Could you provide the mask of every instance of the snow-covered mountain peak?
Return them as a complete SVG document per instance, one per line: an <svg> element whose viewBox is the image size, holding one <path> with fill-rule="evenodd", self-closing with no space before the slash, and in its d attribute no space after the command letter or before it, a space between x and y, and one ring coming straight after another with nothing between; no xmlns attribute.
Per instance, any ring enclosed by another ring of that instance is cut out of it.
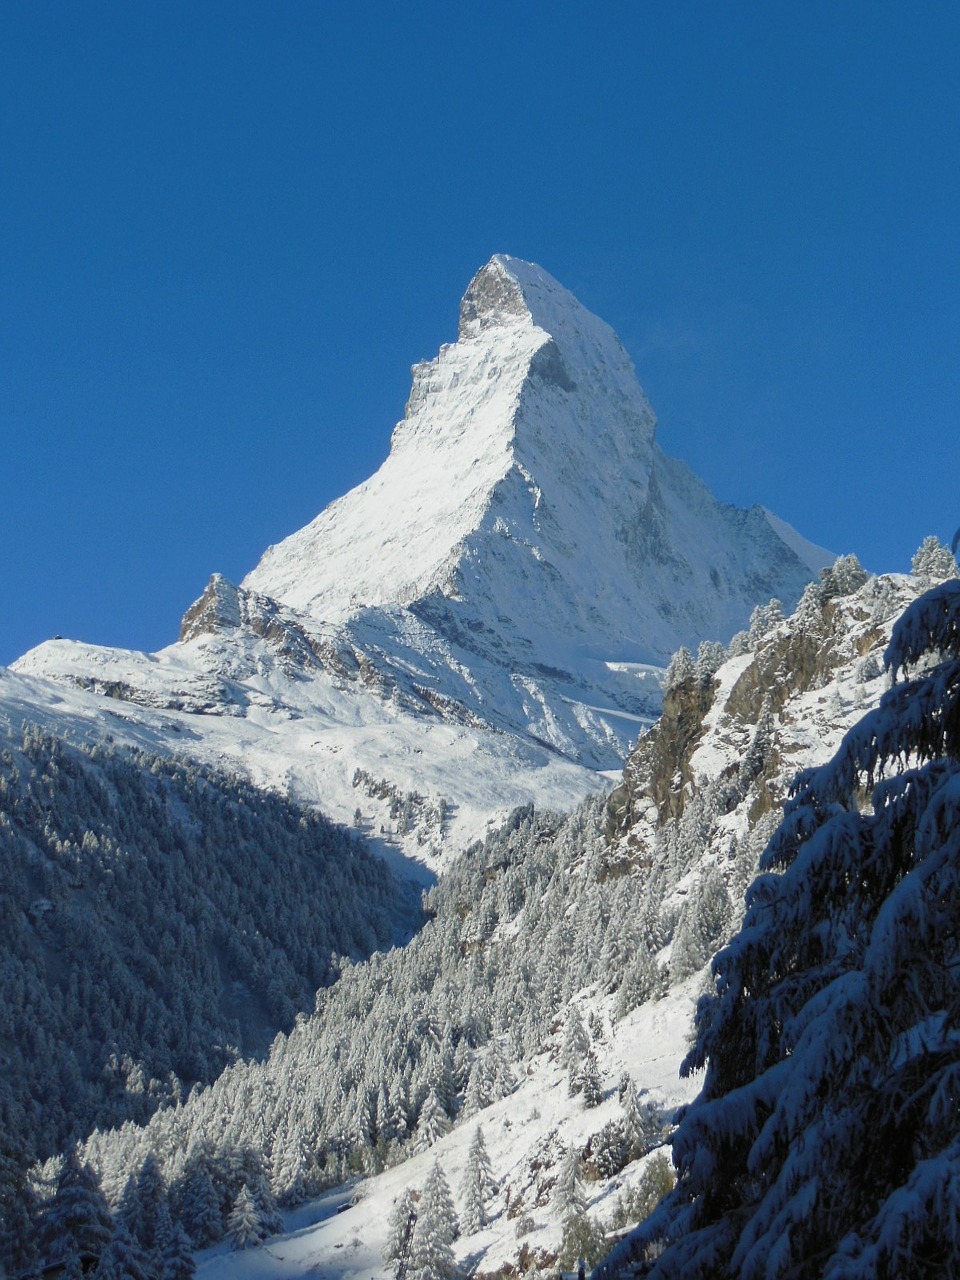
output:
<svg viewBox="0 0 960 1280"><path fill-rule="evenodd" d="M610 326L586 309L574 295L538 265L504 254L496 254L478 272L468 286L460 305L459 341L496 340L497 330L519 325L536 326L553 344L552 362L556 368L558 384L568 381L567 390L573 390L578 372L595 370L599 365L608 378L613 370L620 370L633 381L635 375L631 361ZM563 376L559 372L558 365L565 366Z"/></svg>
<svg viewBox="0 0 960 1280"><path fill-rule="evenodd" d="M478 271L462 300L460 338L414 368L411 396L380 470L265 555L238 587L216 574L185 616L179 642L152 656L66 644L43 645L16 664L18 674L83 690L82 716L101 714L93 695L107 693L128 720L150 720L149 735L219 760L238 757L262 779L349 817L358 807L355 776L386 779L398 794L426 790L456 805L461 828L446 837L473 836L490 794L514 804L533 793L513 785L527 770L541 800L558 784L579 795L598 784L591 770L616 768L660 706L659 675L677 646L730 637L772 595L789 605L830 558L759 507L744 511L719 503L685 465L665 457L654 440L655 420L627 355L611 329L538 266L499 254ZM471 769L461 772L457 751L473 751Z"/></svg>
<svg viewBox="0 0 960 1280"><path fill-rule="evenodd" d="M348 617L359 606L407 605L437 590L448 597L460 594L454 577L466 554L465 543L487 522L501 528L529 524L534 505L558 511L564 500L551 490L576 488L596 501L600 481L612 464L638 500L646 490L655 420L617 336L540 267L498 254L478 272L462 298L459 342L443 346L436 358L414 365L412 388L403 419L394 429L389 456L374 476L321 513L310 525L269 550L243 584L317 617L332 620ZM517 492L508 511L494 510L504 483ZM540 547L542 556L551 559L549 547Z"/></svg>

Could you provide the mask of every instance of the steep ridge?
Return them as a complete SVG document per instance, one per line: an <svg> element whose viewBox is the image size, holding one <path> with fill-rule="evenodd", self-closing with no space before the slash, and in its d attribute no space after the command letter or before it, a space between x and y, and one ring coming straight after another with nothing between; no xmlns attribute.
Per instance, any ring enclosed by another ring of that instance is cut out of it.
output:
<svg viewBox="0 0 960 1280"><path fill-rule="evenodd" d="M759 603L775 595L790 605L828 556L758 507L745 511L719 504L683 464L664 457L655 440L655 419L614 332L539 267L498 254L475 276L461 303L458 341L414 369L412 394L381 470L266 555L239 587L216 575L185 616L178 643L150 655L56 640L40 646L13 665L20 682L0 685L0 720L40 719L52 733L61 713L95 736L105 715L116 740L243 770L256 784L276 787L430 859L483 833L489 820L524 802L568 805L603 784L595 771L618 769L638 732L659 714L661 669L678 645L729 637ZM399 830L394 810L414 793L446 822Z"/></svg>

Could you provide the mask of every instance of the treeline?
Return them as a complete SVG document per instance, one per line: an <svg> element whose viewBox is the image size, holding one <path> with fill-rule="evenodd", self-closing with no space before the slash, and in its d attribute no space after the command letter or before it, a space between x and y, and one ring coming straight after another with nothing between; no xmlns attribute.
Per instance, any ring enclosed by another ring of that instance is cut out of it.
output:
<svg viewBox="0 0 960 1280"><path fill-rule="evenodd" d="M89 748L68 745L29 726L0 750L0 1049L0 1126L11 1149L33 1158L50 1155L91 1130L133 1120L143 1124L159 1105L182 1100L185 1085L211 1081L242 1054L265 1053L274 1034L314 1005L315 992L337 976L344 956L358 959L408 936L423 918L410 892L354 836L283 798L202 768L100 746Z"/></svg>

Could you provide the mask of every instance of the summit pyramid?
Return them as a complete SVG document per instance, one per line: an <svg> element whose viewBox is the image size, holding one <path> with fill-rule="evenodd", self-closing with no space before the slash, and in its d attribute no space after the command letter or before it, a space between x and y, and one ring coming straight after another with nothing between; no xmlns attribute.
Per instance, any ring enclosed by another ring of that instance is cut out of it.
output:
<svg viewBox="0 0 960 1280"><path fill-rule="evenodd" d="M656 419L617 335L540 267L497 254L474 276L461 302L458 340L415 368L405 416L393 432L389 456L375 475L322 512L312 523L268 551L243 585L326 621L343 620L368 607L404 605L468 647L489 651L487 632L535 662L568 668L590 652L605 660L664 663L679 644L732 635L757 602L779 594L788 604L831 556L790 536L759 507L746 511L719 504L683 464L667 459L655 442Z"/></svg>

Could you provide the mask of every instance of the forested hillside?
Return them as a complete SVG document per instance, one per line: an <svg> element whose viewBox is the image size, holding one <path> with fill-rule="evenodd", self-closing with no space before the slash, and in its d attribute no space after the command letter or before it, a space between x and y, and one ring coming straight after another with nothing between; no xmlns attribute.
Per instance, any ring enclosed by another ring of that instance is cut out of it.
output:
<svg viewBox="0 0 960 1280"><path fill-rule="evenodd" d="M136 1235L139 1208L129 1186L146 1184L198 1247L234 1230L241 1217L255 1240L277 1229L276 1204L292 1205L359 1174L369 1178L433 1147L441 1158L461 1127L528 1078L565 1072L573 1109L607 1108L585 1140L572 1144L555 1131L512 1155L506 1214L496 1238L481 1236L496 1262L522 1267L512 1220L537 1233L542 1259L555 1258L562 1232L596 1263L603 1252L603 1230L631 1223L625 1200L610 1218L615 1178L633 1195L641 1158L668 1118L648 1108L638 1129L637 1093L645 1086L642 1062L613 1078L618 1032L642 1005L669 1012L690 1000L691 984L710 983L706 964L738 928L743 900L799 764L820 764L889 685L880 660L896 617L947 563L936 558L918 577L869 578L852 557L843 559L810 588L789 620L775 602L761 608L731 646L703 645L696 657L680 652L671 665L662 720L638 744L612 797L591 799L566 818L526 808L456 861L424 900L430 919L408 945L344 966L335 984L317 994L315 1012L275 1039L266 1062L238 1061L179 1106L159 1108L147 1123L94 1132L80 1150L113 1210ZM592 1194L576 1199L576 1223L558 1219L553 1188L568 1175L591 1178ZM60 1193L42 1177L37 1187L53 1213ZM476 1258L474 1239L456 1247ZM371 1209L370 1231L386 1221Z"/></svg>
<svg viewBox="0 0 960 1280"><path fill-rule="evenodd" d="M894 683L879 706L851 729L831 761L801 773L748 896L743 928L715 960L716 987L697 1010L697 1038L684 1070L707 1068L703 1088L672 1139L679 1184L649 1221L610 1258L602 1276L679 1280L788 1276L803 1280L870 1280L956 1276L960 1267L960 1140L957 1129L957 1092L960 1079L960 942L960 580L935 587L913 604L898 622L885 658Z"/></svg>
<svg viewBox="0 0 960 1280"><path fill-rule="evenodd" d="M82 750L29 727L0 751L0 1035L0 1125L8 1142L35 1157L47 1155L98 1126L146 1120L157 1106L181 1100L186 1086L211 1080L239 1056L265 1052L275 1033L314 1005L315 992L336 977L343 957L359 958L408 936L420 919L415 895L353 836L288 801L208 770L100 747Z"/></svg>

